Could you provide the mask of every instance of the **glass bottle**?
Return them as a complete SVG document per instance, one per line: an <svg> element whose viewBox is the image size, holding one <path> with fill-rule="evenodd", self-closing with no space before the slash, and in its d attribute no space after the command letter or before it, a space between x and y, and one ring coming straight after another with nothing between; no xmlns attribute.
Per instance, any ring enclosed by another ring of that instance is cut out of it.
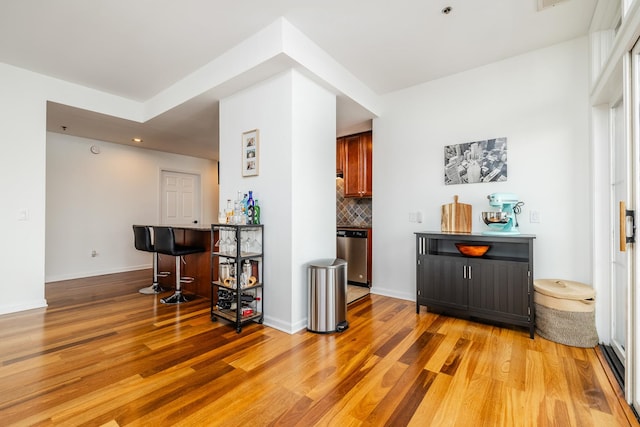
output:
<svg viewBox="0 0 640 427"><path fill-rule="evenodd" d="M246 215L248 204L248 196L245 192L243 198L241 202L241 206L245 215Z"/></svg>
<svg viewBox="0 0 640 427"><path fill-rule="evenodd" d="M260 223L260 207L258 203L258 201L256 198L253 210L253 224L259 225Z"/></svg>
<svg viewBox="0 0 640 427"><path fill-rule="evenodd" d="M234 202L234 211L233 216L234 220L233 223L236 224L242 224L244 219L244 216L242 200L242 192L238 192L238 194L237 198Z"/></svg>
<svg viewBox="0 0 640 427"><path fill-rule="evenodd" d="M252 194L254 192L250 191L249 190L249 195L247 201L247 224L254 224L254 213L255 215L254 208L255 205L254 200Z"/></svg>
<svg viewBox="0 0 640 427"><path fill-rule="evenodd" d="M232 199L227 199L227 207L225 211L226 217L226 222L227 224L231 224L232 223L233 211L233 206L231 200Z"/></svg>

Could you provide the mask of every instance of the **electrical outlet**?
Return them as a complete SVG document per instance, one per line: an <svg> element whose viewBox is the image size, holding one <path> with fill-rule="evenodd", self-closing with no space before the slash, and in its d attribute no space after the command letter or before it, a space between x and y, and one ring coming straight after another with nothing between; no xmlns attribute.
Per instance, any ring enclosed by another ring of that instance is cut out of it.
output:
<svg viewBox="0 0 640 427"><path fill-rule="evenodd" d="M531 210L530 213L530 223L540 223L540 212L536 210Z"/></svg>
<svg viewBox="0 0 640 427"><path fill-rule="evenodd" d="M417 212L410 212L408 216L409 222L416 223L422 223L422 213L419 211L415 211Z"/></svg>
<svg viewBox="0 0 640 427"><path fill-rule="evenodd" d="M28 210L23 208L18 211L17 217L18 221L28 221L29 219L29 214Z"/></svg>

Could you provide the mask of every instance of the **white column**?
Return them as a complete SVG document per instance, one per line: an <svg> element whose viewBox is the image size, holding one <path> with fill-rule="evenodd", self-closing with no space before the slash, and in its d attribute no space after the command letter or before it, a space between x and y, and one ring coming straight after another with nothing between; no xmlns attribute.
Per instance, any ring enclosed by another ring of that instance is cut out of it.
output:
<svg viewBox="0 0 640 427"><path fill-rule="evenodd" d="M317 259L335 257L335 172L336 102L335 95L296 71L289 70L220 101L220 206L225 206L227 199L235 199L238 191L246 192L252 190L261 207L261 220L265 227L264 258L264 298L265 324L292 333L306 327L307 307L307 264ZM241 167L241 133L254 129L259 129L259 175L252 177L243 177Z"/></svg>

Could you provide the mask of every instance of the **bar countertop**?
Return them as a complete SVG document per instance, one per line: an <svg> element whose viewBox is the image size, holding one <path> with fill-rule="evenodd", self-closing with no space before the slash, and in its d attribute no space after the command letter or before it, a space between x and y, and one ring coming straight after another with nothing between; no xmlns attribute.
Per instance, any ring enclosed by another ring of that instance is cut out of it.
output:
<svg viewBox="0 0 640 427"><path fill-rule="evenodd" d="M201 231L205 232L207 231L211 232L211 226L206 226L194 224L195 225L161 225L156 224L152 225L148 225L151 227L171 227L175 229L188 230L197 231Z"/></svg>

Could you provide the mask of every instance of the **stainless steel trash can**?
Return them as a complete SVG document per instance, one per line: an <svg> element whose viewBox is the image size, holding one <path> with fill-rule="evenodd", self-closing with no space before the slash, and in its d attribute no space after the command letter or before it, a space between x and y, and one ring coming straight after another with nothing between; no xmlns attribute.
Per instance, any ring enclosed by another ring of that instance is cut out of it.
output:
<svg viewBox="0 0 640 427"><path fill-rule="evenodd" d="M347 261L340 259L322 259L310 263L308 269L308 321L307 330L319 333L341 332L349 328L346 316L347 308Z"/></svg>

